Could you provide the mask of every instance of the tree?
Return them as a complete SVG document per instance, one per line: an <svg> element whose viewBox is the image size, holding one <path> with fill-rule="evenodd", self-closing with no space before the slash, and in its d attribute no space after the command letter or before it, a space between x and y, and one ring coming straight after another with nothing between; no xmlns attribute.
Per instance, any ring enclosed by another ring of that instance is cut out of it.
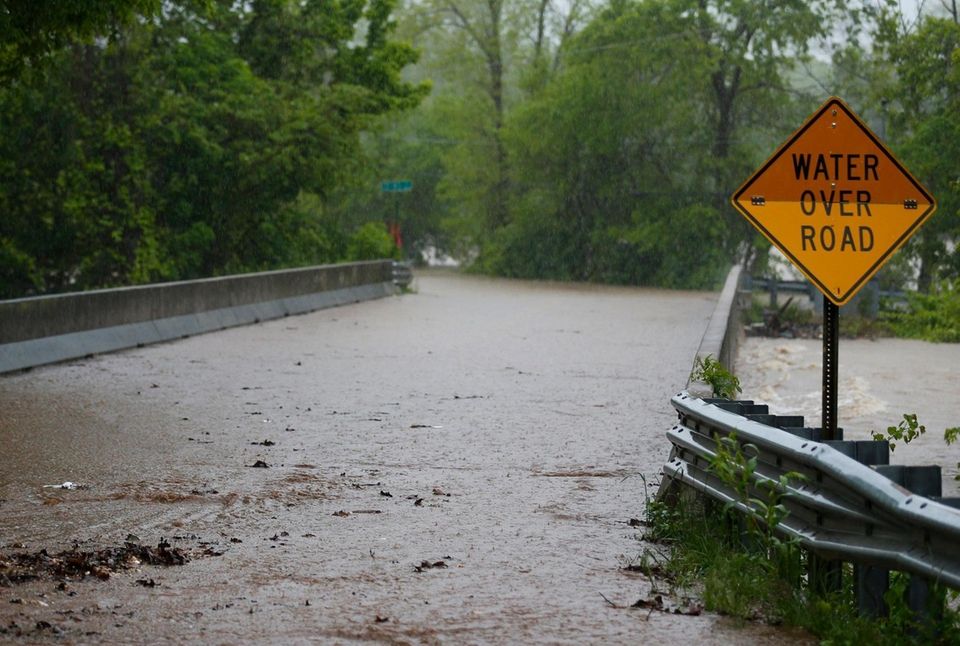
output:
<svg viewBox="0 0 960 646"><path fill-rule="evenodd" d="M855 38L860 18L859 12L836 0L762 0L676 0L674 10L690 17L696 34L707 51L703 62L709 75L709 92L704 107L710 130L710 153L704 171L712 178L713 204L735 234L727 242L735 245L756 235L742 218L726 205L728 197L770 149L760 152L755 144L772 134L777 142L791 131L783 125L796 123L796 107L804 115L819 102L813 99L807 107L792 100L788 72L807 59L811 42L829 36L829 25L848 25L846 36ZM740 248L748 265L752 263L751 244Z"/></svg>
<svg viewBox="0 0 960 646"><path fill-rule="evenodd" d="M659 3L614 3L570 42L557 75L538 98L517 109L511 124L509 140L517 190L514 221L501 231L481 261L492 271L518 276L684 286L711 286L725 265L718 215L711 206L699 206L704 190L697 152L704 148L704 131L698 124L707 77L702 60L705 50L686 17Z"/></svg>
<svg viewBox="0 0 960 646"><path fill-rule="evenodd" d="M340 2L258 2L258 9L279 9L271 30L314 44L297 59L270 63L258 35L264 24L247 6L229 3L165 5L162 16L117 28L107 38L52 53L43 70L28 65L16 83L0 90L0 123L10 135L0 141L0 206L7 216L0 221L0 268L5 296L204 276L340 259L347 255L349 234L328 216L324 201L362 168L360 137L376 116L416 105L427 89L401 80L401 69L417 57L413 49L392 41L389 0L344 0Z"/></svg>
<svg viewBox="0 0 960 646"><path fill-rule="evenodd" d="M785 134L783 114L798 111L787 76L836 8L833 2L749 2L737 0L675 0L657 3L615 0L564 48L557 74L538 97L517 109L511 127L511 162L516 192L514 222L504 229L482 261L493 270L511 274L684 286L711 286L727 263L751 249L755 231L728 206L729 195Z"/></svg>
<svg viewBox="0 0 960 646"><path fill-rule="evenodd" d="M404 140L401 145L434 162L417 164L435 173L438 166L442 174L424 177L416 184L425 188L437 220L443 220L442 230L429 233L433 241L443 240L460 251L463 257L471 256L484 240L511 220L511 171L504 137L512 108L543 88L558 61L557 54L563 43L578 27L589 6L588 0L558 3L541 0L483 0L477 3L460 0L410 1L401 17L399 34L424 44L424 57L413 73L435 80L433 95L404 127L416 131L416 145Z"/></svg>
<svg viewBox="0 0 960 646"><path fill-rule="evenodd" d="M135 16L153 14L161 5L161 0L58 0L54 2L37 2L33 0L0 0L0 67L0 78L8 81L19 74L25 65L36 62L41 58L73 42L87 40L104 33L132 20Z"/></svg>
<svg viewBox="0 0 960 646"><path fill-rule="evenodd" d="M896 98L890 105L890 118L907 165L925 184L939 202L938 212L919 230L909 248L919 261L918 288L922 291L929 291L939 278L955 278L960 276L960 256L956 252L956 242L960 237L960 176L955 161L960 155L960 25L955 12L946 18L925 17L915 31L896 38L889 50L896 67L898 81Z"/></svg>

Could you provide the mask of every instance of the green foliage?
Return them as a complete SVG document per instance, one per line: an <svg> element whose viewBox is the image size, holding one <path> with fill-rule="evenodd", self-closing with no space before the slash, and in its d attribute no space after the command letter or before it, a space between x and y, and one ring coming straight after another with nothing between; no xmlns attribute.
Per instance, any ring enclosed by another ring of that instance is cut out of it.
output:
<svg viewBox="0 0 960 646"><path fill-rule="evenodd" d="M714 397L733 398L742 391L739 379L734 375L719 362L710 355L704 357L697 357L690 378L691 380L704 382L711 386Z"/></svg>
<svg viewBox="0 0 960 646"><path fill-rule="evenodd" d="M1 0L0 6L0 79L9 80L19 75L26 66L37 63L42 57L78 40L87 40L133 19L136 14L148 15L157 11L161 5L160 0L57 0L53 2L37 2L33 0Z"/></svg>
<svg viewBox="0 0 960 646"><path fill-rule="evenodd" d="M6 141L0 143L0 297L343 259L349 234L371 221L397 220L411 256L431 245L456 254L479 270L501 275L706 289L716 288L733 260L763 266L768 246L727 203L731 192L829 91L851 100L938 198L940 210L907 245L887 275L900 284L916 278L924 294L960 277L960 182L954 161L960 154L960 27L956 16L903 19L892 2L790 1L761 6L744 0L619 0L605 3L437 0L252 0L248 2L105 0L48 2L4 1L0 17L0 121ZM956 341L954 309L918 301L910 314L896 316L900 333ZM413 179L415 190L399 199L379 193L381 180ZM834 47L823 27L837 24L849 48ZM808 77L827 73L812 89Z"/></svg>
<svg viewBox="0 0 960 646"><path fill-rule="evenodd" d="M960 185L955 164L950 162L960 151L960 48L960 21L956 15L945 16L933 11L904 16L896 3L878 3L874 11L872 49L867 51L855 46L836 58L843 87L854 87L863 107L872 117L871 121L911 171L938 200L939 210L912 238L899 254L909 265L909 276L923 294L935 288L939 280L956 278L960 273L960 255L955 244L960 234Z"/></svg>
<svg viewBox="0 0 960 646"><path fill-rule="evenodd" d="M190 2L168 5L152 19L102 23L97 16L121 17L154 4L150 2L88 2L91 19L75 36L106 34L94 42L50 50L44 66L26 66L13 84L0 90L0 199L0 298L161 280L180 279L343 260L351 253L368 256L376 246L368 235L348 250L347 233L369 220L381 220L383 214L370 214L360 221L342 222L327 204L331 195L363 173L364 153L360 137L376 117L415 106L426 95L427 85L404 82L400 72L417 58L416 50L392 40L392 0L295 1L267 0L245 4ZM65 2L55 10L35 12L38 20L53 19L78 3Z"/></svg>
<svg viewBox="0 0 960 646"><path fill-rule="evenodd" d="M671 505L653 500L647 502L645 517L647 528L642 540L663 546L665 553L656 556L658 578L672 583L671 594L686 597L700 595L707 609L747 621L762 621L775 625L800 627L810 632L825 644L850 644L871 643L880 646L898 646L905 643L956 643L960 636L960 614L955 607L956 591L935 589L932 597L940 600L945 595L949 601L941 620L917 622L907 605L904 593L907 577L894 573L885 600L890 610L888 617L865 618L858 615L852 588L852 571L845 567L842 590L824 595L815 594L800 575L808 565L807 555L791 546L782 560L771 560L755 536L744 539L741 524L726 511L699 498L680 496L677 502Z"/></svg>
<svg viewBox="0 0 960 646"><path fill-rule="evenodd" d="M698 199L705 187L696 181L702 174L692 150L705 146L702 129L692 126L698 109L695 100L707 82L695 59L704 52L687 18L663 4L626 3L608 8L571 42L566 66L540 94L515 110L506 129L516 192L509 224L501 228L481 251L480 264L485 270L512 276L703 288L715 288L729 263L723 218L715 207ZM679 57L689 57L684 75L668 73ZM668 42L654 37L657 31L673 32L680 38Z"/></svg>
<svg viewBox="0 0 960 646"><path fill-rule="evenodd" d="M948 446L960 439L960 427L953 427L944 430L944 441Z"/></svg>
<svg viewBox="0 0 960 646"><path fill-rule="evenodd" d="M908 294L908 305L906 310L888 310L883 313L883 320L896 336L921 339L934 342L960 342L960 292L955 281L941 281L936 290L926 294L912 292Z"/></svg>
<svg viewBox="0 0 960 646"><path fill-rule="evenodd" d="M944 430L944 441L948 446L960 439L960 427L952 427ZM958 473L954 477L954 479L960 481L960 463L957 464Z"/></svg>
<svg viewBox="0 0 960 646"><path fill-rule="evenodd" d="M642 538L669 546L669 556L661 559L660 575L680 586L700 590L706 608L741 619L804 627L826 643L861 643L865 640L879 644L922 643L951 643L960 637L960 614L954 605L946 605L942 618L918 620L906 603L906 576L894 572L885 600L890 610L888 617L870 620L858 616L854 600L852 568L847 565L843 574L843 589L822 597L802 574L809 568L809 555L803 554L796 539L784 539L775 529L789 514L782 501L793 485L804 478L798 473L785 473L776 482L759 473L756 446L740 443L733 434L715 438L716 449L709 468L733 495L733 501L721 507L701 497L678 494L672 503L648 501L645 519L650 531ZM958 594L940 587L932 592L936 604L946 596L955 600ZM673 592L688 595L685 588Z"/></svg>
<svg viewBox="0 0 960 646"><path fill-rule="evenodd" d="M350 237L347 249L347 259L354 261L368 260L399 257L398 252L393 240L383 225L372 222L364 225Z"/></svg>
<svg viewBox="0 0 960 646"><path fill-rule="evenodd" d="M886 433L874 432L872 434L873 439L879 441L888 441L891 454L894 450L896 444L893 440L902 441L905 445L924 434L927 431L924 425L919 424L916 414L904 414L902 419L897 426L888 426Z"/></svg>
<svg viewBox="0 0 960 646"><path fill-rule="evenodd" d="M724 484L735 492L737 498L725 505L724 511L732 517L737 511L741 512L747 538L755 542L763 556L762 564L770 570L770 574L782 573L789 578L800 576L794 566L797 559L798 544L796 539L783 539L778 532L778 524L790 514L781 501L791 483L803 480L802 474L791 472L783 474L776 481L760 476L757 472L757 447L751 444L741 444L734 434L722 437L715 437L716 449L709 468Z"/></svg>

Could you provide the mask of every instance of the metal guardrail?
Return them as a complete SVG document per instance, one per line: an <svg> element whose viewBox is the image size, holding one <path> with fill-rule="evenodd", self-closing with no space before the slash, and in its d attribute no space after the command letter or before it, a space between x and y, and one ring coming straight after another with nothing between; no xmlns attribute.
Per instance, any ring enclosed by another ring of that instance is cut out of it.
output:
<svg viewBox="0 0 960 646"><path fill-rule="evenodd" d="M812 303L816 312L820 312L822 308L823 297L809 280L776 280L759 277L745 276L743 286L746 291L764 292L768 294L771 307L779 307L779 294L786 293L805 296ZM865 312L858 312L875 318L878 314L880 302L885 301L888 307L905 307L908 300L907 294L899 290L884 290L879 288L879 284L875 280L868 283L865 290L861 296L857 297L847 305L845 311L856 312L860 310L859 302L865 298L868 300Z"/></svg>
<svg viewBox="0 0 960 646"><path fill-rule="evenodd" d="M411 264L406 262L393 261L393 284L402 288L407 288L412 282L413 276Z"/></svg>
<svg viewBox="0 0 960 646"><path fill-rule="evenodd" d="M941 485L939 467L889 467L886 441L819 442L819 429L804 428L802 418L770 416L766 408L748 401L702 400L683 392L671 398L680 422L666 433L673 447L669 461L664 465L660 499L669 498L682 483L719 502L730 505L744 513L759 516L758 508L749 498L767 499L767 491L776 490L789 513L776 528L779 534L796 539L800 546L826 561L852 562L855 566L855 587L863 612L878 613L888 582L887 569L913 574L908 595L922 597L910 606L923 606L930 582L960 588L960 511L951 507L957 500L938 500ZM734 438L748 456L758 458L746 498L720 479L711 468L721 438ZM792 471L803 477L782 482L780 477ZM894 481L891 476L912 487L914 492Z"/></svg>

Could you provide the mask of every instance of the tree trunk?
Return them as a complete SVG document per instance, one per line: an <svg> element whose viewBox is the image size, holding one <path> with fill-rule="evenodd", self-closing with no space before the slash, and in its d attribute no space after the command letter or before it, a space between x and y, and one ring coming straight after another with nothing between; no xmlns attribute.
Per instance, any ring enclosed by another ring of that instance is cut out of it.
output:
<svg viewBox="0 0 960 646"><path fill-rule="evenodd" d="M501 36L502 0L488 0L490 19L489 46L487 51L488 65L490 77L490 94L494 107L494 136L496 172L496 179L493 189L493 206L491 216L493 228L503 227L508 221L507 204L508 175L507 170L507 155L502 135L505 120L503 96L503 69Z"/></svg>

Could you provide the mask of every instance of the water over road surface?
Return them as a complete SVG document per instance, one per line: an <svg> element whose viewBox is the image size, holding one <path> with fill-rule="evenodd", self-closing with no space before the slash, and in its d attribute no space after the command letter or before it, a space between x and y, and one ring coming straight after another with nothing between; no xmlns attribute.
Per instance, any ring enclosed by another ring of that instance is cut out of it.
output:
<svg viewBox="0 0 960 646"><path fill-rule="evenodd" d="M778 643L796 638L756 624L739 627L715 615L677 616L628 606L670 586L625 569L645 548L629 519L641 517L645 490L669 454L664 432L676 419L668 400L684 383L716 294L538 284L427 273L418 279L417 293L324 311L0 378L0 553L93 549L135 541L157 546L161 538L195 556L182 567L145 566L98 581L95 575L63 585L51 577L0 588L0 641L79 643L349 643L361 640L394 643ZM66 481L85 485L76 491L45 487Z"/></svg>

